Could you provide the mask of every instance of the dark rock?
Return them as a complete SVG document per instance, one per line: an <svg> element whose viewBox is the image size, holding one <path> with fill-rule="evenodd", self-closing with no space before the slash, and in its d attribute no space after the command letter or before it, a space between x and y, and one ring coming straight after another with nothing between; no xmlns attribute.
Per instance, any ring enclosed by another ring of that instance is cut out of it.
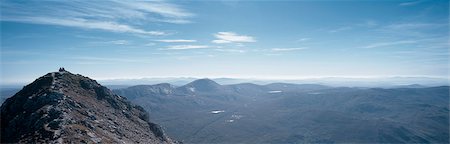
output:
<svg viewBox="0 0 450 144"><path fill-rule="evenodd" d="M115 94L95 81L80 75L75 75L69 72L64 70L47 74L39 78L32 83L26 86L12 97L7 99L1 106L1 143L110 143L177 143L167 137L159 126L149 121L147 112L140 107L132 104L122 97Z"/></svg>

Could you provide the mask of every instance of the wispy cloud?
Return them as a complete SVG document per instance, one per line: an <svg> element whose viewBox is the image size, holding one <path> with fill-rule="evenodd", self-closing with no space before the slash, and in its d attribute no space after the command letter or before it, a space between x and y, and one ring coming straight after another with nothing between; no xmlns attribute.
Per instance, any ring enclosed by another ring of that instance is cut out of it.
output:
<svg viewBox="0 0 450 144"><path fill-rule="evenodd" d="M270 56L282 56L282 54L280 53L267 53L263 55Z"/></svg>
<svg viewBox="0 0 450 144"><path fill-rule="evenodd" d="M431 28L433 28L445 26L449 24L430 23L395 23L397 24L392 24L385 27L385 28L397 30L402 30L409 29L407 30L414 29Z"/></svg>
<svg viewBox="0 0 450 144"><path fill-rule="evenodd" d="M256 41L253 37L245 35L240 35L233 32L219 32L213 35L218 39L211 41L214 43L222 44L223 43L234 43L251 42L256 42Z"/></svg>
<svg viewBox="0 0 450 144"><path fill-rule="evenodd" d="M95 57L84 56L80 57L71 57L68 59L72 59L83 62L146 62L146 61L142 59L138 59L122 58L107 58Z"/></svg>
<svg viewBox="0 0 450 144"><path fill-rule="evenodd" d="M448 35L448 33L440 33L438 32L442 29L448 28L449 23L438 23L418 22L403 22L399 23L395 23L379 27L376 31L386 34L389 34L389 36L396 37L414 37L421 38L432 37L445 34L446 35Z"/></svg>
<svg viewBox="0 0 450 144"><path fill-rule="evenodd" d="M150 54L155 55L178 55L183 53L173 52L154 52Z"/></svg>
<svg viewBox="0 0 450 144"><path fill-rule="evenodd" d="M349 26L342 26L344 27L340 27L335 29L329 30L330 33L335 33L348 30L352 29L353 28Z"/></svg>
<svg viewBox="0 0 450 144"><path fill-rule="evenodd" d="M239 53L245 53L246 51L247 50L237 49L214 49L217 51L224 52Z"/></svg>
<svg viewBox="0 0 450 144"><path fill-rule="evenodd" d="M295 41L297 42L303 42L311 40L311 38L301 38L297 40Z"/></svg>
<svg viewBox="0 0 450 144"><path fill-rule="evenodd" d="M51 52L45 52L37 50L6 50L2 49L1 52L2 55L16 55L27 56L27 57L31 55L38 56L36 55L41 56L58 56L58 55Z"/></svg>
<svg viewBox="0 0 450 144"><path fill-rule="evenodd" d="M100 41L93 41L89 42L89 44L98 45L127 45L131 44L131 42L127 40L102 40Z"/></svg>
<svg viewBox="0 0 450 144"><path fill-rule="evenodd" d="M416 43L416 41L408 40L401 40L403 41L399 41L385 42L381 42L370 44L366 46L361 47L367 49L373 48L384 47L386 47L396 45L407 44L411 44Z"/></svg>
<svg viewBox="0 0 450 144"><path fill-rule="evenodd" d="M157 44L155 43L152 42L144 44L144 46L153 46Z"/></svg>
<svg viewBox="0 0 450 144"><path fill-rule="evenodd" d="M132 2L124 1L114 1L116 2L133 9L136 12L142 12L155 13L165 17L174 18L181 18L190 17L195 15L191 13L186 11L187 10L182 9L177 5L172 4L168 3L156 2L136 1Z"/></svg>
<svg viewBox="0 0 450 144"><path fill-rule="evenodd" d="M1 5L2 13L1 21L9 21L27 23L62 26L79 28L103 30L113 32L130 33L148 35L163 35L168 34L162 31L156 31L146 30L137 26L144 22L158 22L181 23L189 22L188 18L195 15L181 8L177 5L171 4L165 2L147 1L146 2L132 1L125 2L121 1L42 1L38 2L34 1L19 2L11 1L2 1Z"/></svg>
<svg viewBox="0 0 450 144"><path fill-rule="evenodd" d="M113 40L115 41L110 41L109 43L117 45L126 45L130 43L129 41L125 40Z"/></svg>
<svg viewBox="0 0 450 144"><path fill-rule="evenodd" d="M173 46L168 46L167 49L172 50L179 50L194 49L199 49L210 48L210 46L204 45L171 45Z"/></svg>
<svg viewBox="0 0 450 144"><path fill-rule="evenodd" d="M411 6L416 5L422 2L423 1L412 1L408 2L404 2L399 4L399 6Z"/></svg>
<svg viewBox="0 0 450 144"><path fill-rule="evenodd" d="M181 39L164 39L162 40L154 40L158 42L175 43L187 43L196 42L196 40Z"/></svg>
<svg viewBox="0 0 450 144"><path fill-rule="evenodd" d="M377 21L373 20L366 20L366 21L362 23L356 24L356 26L361 27L372 28L378 26L379 24Z"/></svg>
<svg viewBox="0 0 450 144"><path fill-rule="evenodd" d="M1 19L7 21L12 21L28 23L42 24L51 25L57 25L61 26L74 27L88 29L93 29L104 30L113 32L130 33L140 34L151 35L164 35L167 33L160 31L148 31L130 26L129 25L119 24L115 22L109 21L104 21L90 20L79 18L71 18L73 19L65 18L61 18L41 17L25 17L21 18L11 18Z"/></svg>
<svg viewBox="0 0 450 144"><path fill-rule="evenodd" d="M308 48L304 47L300 47L298 48L272 48L271 51L291 51L304 50Z"/></svg>

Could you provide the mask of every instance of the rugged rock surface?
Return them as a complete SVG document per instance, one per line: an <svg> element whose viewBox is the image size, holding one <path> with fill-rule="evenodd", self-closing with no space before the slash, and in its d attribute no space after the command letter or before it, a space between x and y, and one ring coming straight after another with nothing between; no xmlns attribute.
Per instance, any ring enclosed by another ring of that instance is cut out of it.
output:
<svg viewBox="0 0 450 144"><path fill-rule="evenodd" d="M139 106L131 104L124 98L113 93L93 80L78 74L76 75L66 71L59 71L46 74L25 87L12 97L7 99L1 106L1 142L4 143L98 143L174 143L176 142L167 137L159 126L150 122L146 111Z"/></svg>

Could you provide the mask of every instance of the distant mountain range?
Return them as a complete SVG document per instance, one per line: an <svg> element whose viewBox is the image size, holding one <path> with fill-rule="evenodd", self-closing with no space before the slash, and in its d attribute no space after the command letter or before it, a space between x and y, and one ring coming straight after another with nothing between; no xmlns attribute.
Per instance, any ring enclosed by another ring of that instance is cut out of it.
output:
<svg viewBox="0 0 450 144"><path fill-rule="evenodd" d="M343 86L348 87L374 87L389 88L398 87L416 84L417 85L421 85L427 87L434 86L438 86L449 85L448 79L443 78L421 77L390 77L368 78L356 78L334 77L326 77L322 78L316 78L294 79L251 79L229 78L218 78L210 79L216 82L223 85L235 84L244 83L251 83L263 85L265 84L276 83L283 82L281 83L304 84L319 84L323 85L339 87ZM140 85L149 85L163 83L169 83L173 85L180 86L184 85L190 82L199 79L197 78L184 77L178 78L175 77L171 78L153 78L131 79L123 79L101 80L99 82L105 85L125 86Z"/></svg>
<svg viewBox="0 0 450 144"><path fill-rule="evenodd" d="M363 88L335 87L313 84L274 83L262 85L246 83L223 85L209 79L199 79L178 87L168 83L152 85L140 85L112 90L117 94L126 97L134 103L140 105L150 112L150 117L165 128L168 134L183 142L192 143L449 143L449 86L426 87L421 85L407 85L394 88Z"/></svg>
<svg viewBox="0 0 450 144"><path fill-rule="evenodd" d="M142 107L132 104L122 97L115 94L107 88L99 84L94 80L88 78L77 74L73 74L62 69L58 72L49 73L37 79L9 98L1 105L1 143L178 143L165 135L165 134L159 126L149 121L148 113Z"/></svg>
<svg viewBox="0 0 450 144"><path fill-rule="evenodd" d="M263 79L251 79L229 78L218 78L210 79L220 84L225 85L244 83L251 83L263 85L273 83L280 83L303 84L316 84L329 86L336 87L357 87L376 88L374 87L383 88L412 88L440 86L449 86L449 80L444 78L418 77L396 77L374 78L352 78L330 77L323 78L315 78L292 80ZM199 78L187 77L169 77L167 78L152 78L130 79L121 79L99 80L98 82L107 87L111 89L116 89L125 88L136 85L151 85L163 83L167 83L176 86L181 86L198 79ZM3 102L4 100L20 90L24 86L20 84L14 85L4 85L0 86L0 102Z"/></svg>

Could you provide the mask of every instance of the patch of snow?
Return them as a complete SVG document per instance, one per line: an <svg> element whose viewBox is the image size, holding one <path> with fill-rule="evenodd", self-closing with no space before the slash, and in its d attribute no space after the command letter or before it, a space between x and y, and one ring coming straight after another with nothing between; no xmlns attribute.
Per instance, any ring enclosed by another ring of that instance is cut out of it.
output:
<svg viewBox="0 0 450 144"><path fill-rule="evenodd" d="M213 114L218 114L226 111L222 110L215 110L210 112Z"/></svg>
<svg viewBox="0 0 450 144"><path fill-rule="evenodd" d="M283 91L270 91L267 93L281 93Z"/></svg>
<svg viewBox="0 0 450 144"><path fill-rule="evenodd" d="M234 120L227 120L225 121L230 123L234 122Z"/></svg>
<svg viewBox="0 0 450 144"><path fill-rule="evenodd" d="M191 92L195 92L195 88L191 87L189 88L188 88Z"/></svg>
<svg viewBox="0 0 450 144"><path fill-rule="evenodd" d="M242 115L238 115L234 114L230 117L234 119L239 119L243 117Z"/></svg>

